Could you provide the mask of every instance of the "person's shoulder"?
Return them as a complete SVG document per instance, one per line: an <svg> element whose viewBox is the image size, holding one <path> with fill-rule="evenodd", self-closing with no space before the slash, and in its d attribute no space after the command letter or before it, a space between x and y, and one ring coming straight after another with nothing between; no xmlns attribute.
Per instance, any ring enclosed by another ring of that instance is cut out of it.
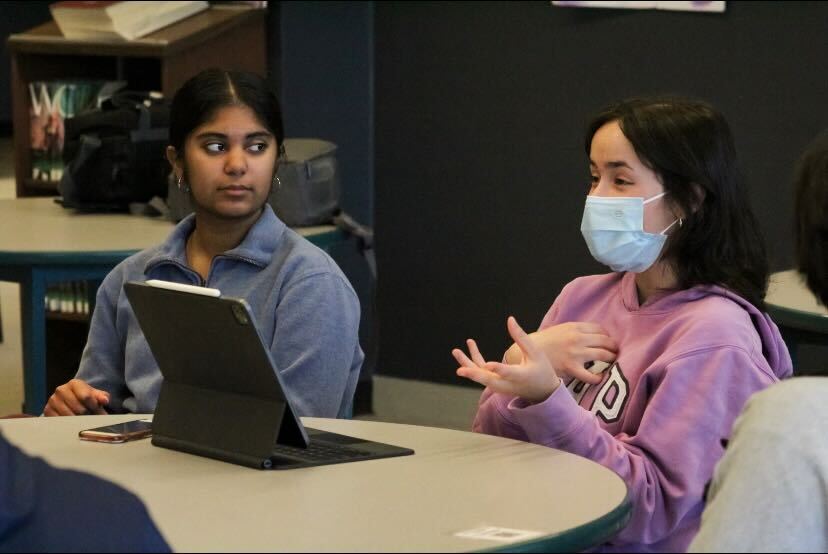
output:
<svg viewBox="0 0 828 554"><path fill-rule="evenodd" d="M352 285L338 265L329 254L292 229L286 227L280 239L279 245L273 253L268 268L265 270L278 285L281 290L303 290L303 295L313 295L321 298L336 294L343 294L358 306L358 299Z"/></svg>
<svg viewBox="0 0 828 554"><path fill-rule="evenodd" d="M768 418L784 420L786 425L796 425L817 421L828 422L828 377L799 377L792 379L787 379L753 396L750 401L748 411L755 414L753 418ZM820 433L825 430L820 429Z"/></svg>
<svg viewBox="0 0 828 554"><path fill-rule="evenodd" d="M105 277L102 282L101 288L107 291L114 293L120 290L124 283L130 280L145 280L148 264L159 255L161 248L160 244L152 247L142 250L127 257L116 265Z"/></svg>
<svg viewBox="0 0 828 554"><path fill-rule="evenodd" d="M148 263L157 257L162 254L163 245L154 245L154 246L144 249L127 257L115 267L126 273L131 273L135 271L144 272Z"/></svg>
<svg viewBox="0 0 828 554"><path fill-rule="evenodd" d="M688 293L687 302L683 302L683 311L698 317L711 318L718 314L720 317L735 318L745 321L749 321L750 317L750 313L743 302L738 301L731 295L720 294L715 292L705 293L700 294L694 291L684 291L676 294Z"/></svg>
<svg viewBox="0 0 828 554"><path fill-rule="evenodd" d="M293 229L286 228L283 237L281 248L281 253L277 251L274 255L274 262L281 262L294 273L295 279L315 275L341 275L341 270L329 254Z"/></svg>
<svg viewBox="0 0 828 554"><path fill-rule="evenodd" d="M733 357L729 365L738 366L740 371L754 370L775 381L790 375L790 360L782 337L768 315L735 294L717 287L701 287L702 291L690 289L675 294L673 299L669 299L669 314L658 330L671 345L669 349L671 357L678 359L690 356L708 356L715 351Z"/></svg>
<svg viewBox="0 0 828 554"><path fill-rule="evenodd" d="M763 354L763 339L753 322L750 313L735 303L723 297L711 296L676 306L662 326L659 332L670 339L670 357L677 359L685 358L689 356L707 356L716 351L729 352L734 356L745 359L741 369L755 367L771 373L767 360Z"/></svg>
<svg viewBox="0 0 828 554"><path fill-rule="evenodd" d="M57 493L68 502L73 498L91 497L96 499L95 510L84 524L86 517L80 514L71 534L77 535L76 529L80 527L89 533L88 548L115 550L170 551L151 518L145 506L134 494L113 483L79 471L58 469L41 462L42 466L40 474L42 479L47 482L50 493Z"/></svg>
<svg viewBox="0 0 828 554"><path fill-rule="evenodd" d="M14 473L18 493L5 500L12 506L4 505L3 511L9 513L19 512L20 518L0 535L0 550L16 549L81 551L89 549L107 551L141 551L168 552L169 547L159 533L142 502L133 494L117 485L86 473L52 467L43 460L26 455L4 440L0 440L7 456L14 457L8 469ZM65 508L79 498L95 498L95 509L66 512ZM22 482L29 483L24 488L20 488Z"/></svg>
<svg viewBox="0 0 828 554"><path fill-rule="evenodd" d="M767 450L771 444L774 451L785 449L791 457L790 462L812 467L823 466L828 455L828 446L823 439L824 425L828 420L828 377L799 377L785 380L761 391L750 397L735 424L731 446L743 445L752 451Z"/></svg>
<svg viewBox="0 0 828 554"><path fill-rule="evenodd" d="M683 291L675 294L683 298L673 303L672 316L672 323L687 332L706 335L713 342L734 341L738 344L758 338L757 331L752 318L753 309L749 309L745 302L737 301L729 295L724 295L717 292L701 293L694 291Z"/></svg>

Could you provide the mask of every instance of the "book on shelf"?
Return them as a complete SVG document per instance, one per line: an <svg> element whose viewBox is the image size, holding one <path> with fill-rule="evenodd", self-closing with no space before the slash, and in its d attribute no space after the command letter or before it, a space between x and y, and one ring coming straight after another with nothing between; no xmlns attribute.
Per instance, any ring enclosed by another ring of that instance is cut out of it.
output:
<svg viewBox="0 0 828 554"><path fill-rule="evenodd" d="M86 281L75 281L69 282L59 283L48 286L45 299L46 310L51 313L72 314L88 315L90 307L89 304L89 288Z"/></svg>
<svg viewBox="0 0 828 554"><path fill-rule="evenodd" d="M65 135L64 121L85 110L100 107L101 103L127 84L124 81L82 80L57 80L53 81L36 81L28 84L30 99L30 138L32 178L47 181L60 181L63 171L62 153Z"/></svg>
<svg viewBox="0 0 828 554"><path fill-rule="evenodd" d="M68 39L114 41L137 39L207 9L210 3L204 0L184 0L182 1L61 1L49 5L52 16L64 37Z"/></svg>

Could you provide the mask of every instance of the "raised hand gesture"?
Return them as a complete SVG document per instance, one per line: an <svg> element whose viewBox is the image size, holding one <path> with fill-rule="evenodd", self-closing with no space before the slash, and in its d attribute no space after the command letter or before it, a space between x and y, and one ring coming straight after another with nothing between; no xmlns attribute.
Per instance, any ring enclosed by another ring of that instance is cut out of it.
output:
<svg viewBox="0 0 828 554"><path fill-rule="evenodd" d="M545 353L552 366L560 377L570 376L586 383L597 384L602 380L602 376L586 369L593 362L604 362L611 363L617 357L618 346L602 326L594 323L582 322L570 322L552 326L528 335L533 343ZM504 362L512 364L520 363L522 353L520 347L516 343L506 351Z"/></svg>
<svg viewBox="0 0 828 554"><path fill-rule="evenodd" d="M456 371L457 375L472 380L485 386L496 392L520 397L532 403L538 403L544 401L557 389L561 382L545 353L533 341L518 324L514 317L510 316L507 321L507 328L511 336L522 353L522 358L519 363L486 362L473 339L468 339L467 344L471 358L458 348L451 352L460 365Z"/></svg>

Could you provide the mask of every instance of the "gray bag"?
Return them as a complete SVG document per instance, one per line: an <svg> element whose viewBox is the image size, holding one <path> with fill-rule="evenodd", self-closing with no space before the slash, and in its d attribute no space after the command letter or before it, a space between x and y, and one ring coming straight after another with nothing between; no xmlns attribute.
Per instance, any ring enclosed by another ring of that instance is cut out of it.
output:
<svg viewBox="0 0 828 554"><path fill-rule="evenodd" d="M278 217L290 227L309 226L333 222L334 215L338 212L340 191L338 177L336 154L337 146L330 142L318 139L284 139L285 157L281 162L277 175L279 180L273 187L269 201ZM166 205L169 211L168 217L177 222L193 211L189 195L178 190L175 180L170 173Z"/></svg>
<svg viewBox="0 0 828 554"><path fill-rule="evenodd" d="M282 161L277 174L279 181L272 191L269 202L280 219L290 226L308 226L331 222L334 215L338 210L340 193L338 177L336 154L337 146L330 142L318 139L285 139L284 143L286 156Z"/></svg>

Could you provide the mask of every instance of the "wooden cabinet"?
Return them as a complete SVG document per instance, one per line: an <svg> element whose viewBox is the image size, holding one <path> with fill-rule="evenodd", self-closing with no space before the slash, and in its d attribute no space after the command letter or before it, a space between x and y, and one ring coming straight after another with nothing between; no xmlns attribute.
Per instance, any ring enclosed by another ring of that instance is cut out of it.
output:
<svg viewBox="0 0 828 554"><path fill-rule="evenodd" d="M219 5L137 40L118 42L96 42L64 39L53 20L25 32L11 35L8 42L12 65L12 109L16 186L17 196L43 196L57 194L56 182L32 179L30 145L30 101L27 84L34 81L85 78L126 80L129 88L137 90L161 90L168 98L191 76L208 67L252 71L265 75L267 68L266 41L266 10L230 5Z"/></svg>

